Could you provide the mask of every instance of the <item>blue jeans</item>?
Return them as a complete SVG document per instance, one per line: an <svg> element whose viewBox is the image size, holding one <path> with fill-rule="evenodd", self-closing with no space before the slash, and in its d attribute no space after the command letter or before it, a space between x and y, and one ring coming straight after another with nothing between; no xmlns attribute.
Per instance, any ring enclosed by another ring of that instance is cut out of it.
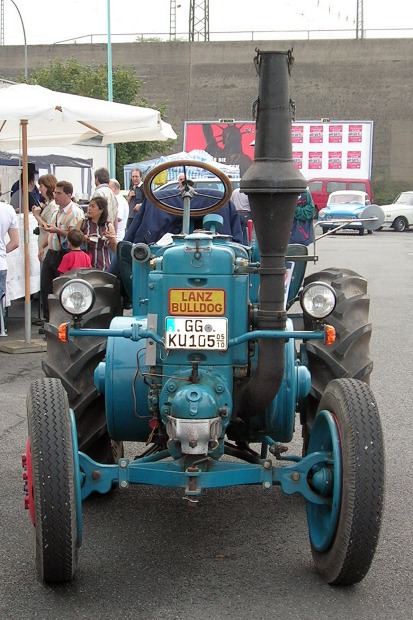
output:
<svg viewBox="0 0 413 620"><path fill-rule="evenodd" d="M243 243L244 245L248 245L248 233L247 222L252 219L251 212L247 211L238 211L241 223L241 227L243 235Z"/></svg>
<svg viewBox="0 0 413 620"><path fill-rule="evenodd" d="M4 294L5 296L6 288L6 284L7 270L0 270L0 301L2 300L3 296Z"/></svg>

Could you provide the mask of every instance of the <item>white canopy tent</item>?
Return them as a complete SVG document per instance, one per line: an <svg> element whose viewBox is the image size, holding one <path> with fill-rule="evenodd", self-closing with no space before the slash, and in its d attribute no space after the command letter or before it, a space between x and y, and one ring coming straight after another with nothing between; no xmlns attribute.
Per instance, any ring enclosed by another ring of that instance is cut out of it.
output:
<svg viewBox="0 0 413 620"><path fill-rule="evenodd" d="M35 85L20 84L0 89L0 150L20 149L22 158L22 192L24 217L25 271L25 341L30 344L31 338L30 266L28 243L29 217L28 201L27 150L29 146L63 146L85 141L95 136L100 136L104 145L122 142L153 141L164 141L178 138L171 126L161 120L160 113L156 110L57 92Z"/></svg>
<svg viewBox="0 0 413 620"><path fill-rule="evenodd" d="M156 110L52 91L37 85L17 84L0 90L0 148L4 151L19 148L22 144L21 120L31 121L27 138L28 146L62 146L84 141L96 136L101 136L103 145L122 142L176 139L176 135L171 126L161 120L160 113Z"/></svg>

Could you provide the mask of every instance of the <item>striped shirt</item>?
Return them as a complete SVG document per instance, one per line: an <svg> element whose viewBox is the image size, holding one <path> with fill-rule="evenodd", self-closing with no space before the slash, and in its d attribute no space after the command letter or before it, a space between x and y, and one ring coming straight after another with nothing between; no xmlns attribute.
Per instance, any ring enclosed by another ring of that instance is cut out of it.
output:
<svg viewBox="0 0 413 620"><path fill-rule="evenodd" d="M67 206L62 209L60 207L53 213L51 225L68 232L71 228L80 228L84 218L83 210L71 201ZM48 239L48 248L57 251L61 250L61 242L66 239L66 236L60 236L56 233L50 233Z"/></svg>

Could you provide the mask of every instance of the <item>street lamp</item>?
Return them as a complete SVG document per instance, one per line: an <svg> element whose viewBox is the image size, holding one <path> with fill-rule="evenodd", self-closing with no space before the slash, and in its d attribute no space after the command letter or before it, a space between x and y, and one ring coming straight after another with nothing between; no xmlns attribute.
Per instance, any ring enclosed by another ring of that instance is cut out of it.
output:
<svg viewBox="0 0 413 620"><path fill-rule="evenodd" d="M112 58L111 35L111 13L110 0L107 0L107 55L108 75L107 79L108 83L108 101L113 101L113 90L112 67ZM112 178L116 176L115 171L115 154L114 145L110 143L109 148L109 161L110 177Z"/></svg>
<svg viewBox="0 0 413 620"><path fill-rule="evenodd" d="M23 20L19 9L17 5L14 1L15 0L10 0L15 7L18 13L21 23L23 31L24 41L24 63L25 79L27 83L28 75L28 71L27 50L27 45L26 34Z"/></svg>

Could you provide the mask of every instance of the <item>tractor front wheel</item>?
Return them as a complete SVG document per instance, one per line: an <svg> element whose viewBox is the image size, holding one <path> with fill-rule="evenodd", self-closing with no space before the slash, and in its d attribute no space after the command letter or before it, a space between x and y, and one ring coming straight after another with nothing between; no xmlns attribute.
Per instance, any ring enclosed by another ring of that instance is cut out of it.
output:
<svg viewBox="0 0 413 620"><path fill-rule="evenodd" d="M79 519L80 485L76 483L78 478L74 469L75 457L69 404L66 393L58 379L44 379L32 382L27 399L27 409L31 470L31 482L29 491L32 495L36 543L35 552L37 573L40 580L46 582L68 582L73 579L77 565L77 557L81 536L81 517Z"/></svg>
<svg viewBox="0 0 413 620"><path fill-rule="evenodd" d="M309 341L306 346L306 353L308 360L308 366L311 373L311 390L308 400L307 410L302 417L305 454L308 433L311 428L321 398L329 382L334 379L347 378L354 378L369 384L373 363L371 359L369 350L372 327L369 321L369 310L370 300L367 290L367 281L355 272L347 269L330 268L312 274L305 279L304 286L315 281L322 281L332 286L336 293L337 303L333 313L325 320L335 328L336 334L336 341L330 345L326 345L320 340ZM314 326L311 318L304 314L304 329L312 330Z"/></svg>
<svg viewBox="0 0 413 620"><path fill-rule="evenodd" d="M376 550L381 522L384 490L384 451L382 434L377 405L371 390L365 383L352 379L333 380L328 386L321 400L310 436L308 448L309 454L319 451L329 452L328 466L330 477L323 471L313 470L314 480L323 480L324 495L328 496L328 503L318 504L307 501L307 516L312 553L316 569L326 582L332 585L352 585L362 580L368 572ZM325 491L329 486L324 480L330 480L330 491Z"/></svg>
<svg viewBox="0 0 413 620"><path fill-rule="evenodd" d="M45 324L45 333L47 340L47 355L42 367L46 376L60 379L68 395L70 407L74 410L78 435L79 449L95 460L102 463L116 463L123 455L123 446L121 442L113 442L107 432L104 396L99 394L94 384L94 371L106 353L107 337L76 337L63 344L58 337L58 328L61 323L70 322L71 317L62 307L59 298L63 285L74 278L82 278L93 286L96 296L95 304L82 320L83 327L98 329L108 328L113 317L120 312L120 302L119 283L116 276L100 270L86 269L73 270L53 281L53 295L49 296L50 321Z"/></svg>

